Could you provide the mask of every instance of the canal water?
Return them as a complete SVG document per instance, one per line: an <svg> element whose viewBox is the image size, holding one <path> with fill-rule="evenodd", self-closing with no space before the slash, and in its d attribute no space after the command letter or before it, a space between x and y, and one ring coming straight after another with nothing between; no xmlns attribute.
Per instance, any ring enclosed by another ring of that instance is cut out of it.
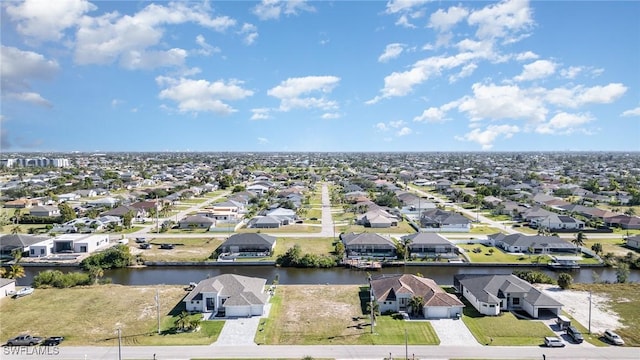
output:
<svg viewBox="0 0 640 360"><path fill-rule="evenodd" d="M345 268L313 269L281 268L270 265L266 266L246 266L226 265L224 266L157 266L138 268L115 269L106 271L104 277L112 279L113 283L125 285L155 285L159 284L176 285L184 285L190 282L198 282L206 278L228 273L254 277L266 278L268 284L277 279L279 284L289 285L304 284L363 284L367 282L367 272ZM509 274L517 268L506 267L406 266L406 272L412 274L420 273L442 285L452 285L454 275L474 273L485 274ZM616 282L616 269L608 268L582 268L577 270L570 271L575 283L590 283L600 281ZM32 267L25 267L26 276L17 281L17 285L30 285L35 275L40 271L55 269L65 272L80 270L75 267L71 268L59 267L54 268ZM369 272L371 275L403 273L404 267L391 267ZM535 270L542 271L557 279L558 272L536 267L518 267L519 270ZM640 282L640 270L631 270L628 281L633 282Z"/></svg>

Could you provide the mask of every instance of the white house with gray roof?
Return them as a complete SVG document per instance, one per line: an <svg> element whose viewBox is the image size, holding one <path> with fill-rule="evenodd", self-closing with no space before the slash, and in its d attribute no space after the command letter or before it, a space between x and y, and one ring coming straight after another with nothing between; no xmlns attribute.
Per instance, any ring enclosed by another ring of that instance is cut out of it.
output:
<svg viewBox="0 0 640 360"><path fill-rule="evenodd" d="M501 311L522 310L534 318L542 316L556 316L561 314L563 304L546 295L527 282L514 275L459 274L454 276L454 286L482 315L497 316Z"/></svg>
<svg viewBox="0 0 640 360"><path fill-rule="evenodd" d="M529 252L529 248L533 250L533 253L538 254L562 252L576 252L576 247L572 243L556 236L525 235L519 233L507 235L500 233L488 235L488 238L492 245L511 253L516 253Z"/></svg>
<svg viewBox="0 0 640 360"><path fill-rule="evenodd" d="M260 316L264 314L265 308L268 302L269 296L265 291L266 279L244 276L233 274L225 274L200 281L197 285L183 300L186 306L186 311L193 312L210 313L214 316L219 315L223 315L227 317L241 317Z"/></svg>

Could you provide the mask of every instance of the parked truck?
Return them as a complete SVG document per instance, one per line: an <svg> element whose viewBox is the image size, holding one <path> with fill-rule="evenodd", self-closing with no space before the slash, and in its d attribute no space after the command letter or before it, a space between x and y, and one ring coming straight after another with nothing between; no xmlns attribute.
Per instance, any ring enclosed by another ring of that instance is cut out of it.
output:
<svg viewBox="0 0 640 360"><path fill-rule="evenodd" d="M25 334L12 338L7 341L7 345L10 346L31 346L39 344L43 341L42 337L33 336Z"/></svg>

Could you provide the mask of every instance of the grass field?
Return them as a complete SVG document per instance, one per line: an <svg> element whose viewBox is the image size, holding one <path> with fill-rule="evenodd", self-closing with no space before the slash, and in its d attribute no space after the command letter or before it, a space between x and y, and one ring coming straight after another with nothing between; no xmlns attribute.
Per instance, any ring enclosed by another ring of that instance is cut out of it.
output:
<svg viewBox="0 0 640 360"><path fill-rule="evenodd" d="M219 247L223 240L215 238L177 238L148 238L147 240L152 244L152 248L142 250L134 243L130 244L133 253L142 255L143 259L156 262L187 261L204 261ZM158 244L175 244L174 249L160 249Z"/></svg>
<svg viewBox="0 0 640 360"><path fill-rule="evenodd" d="M332 238L277 238L273 259L279 255L283 254L290 248L297 244L299 245L303 254L310 253L308 254L329 255L334 249Z"/></svg>
<svg viewBox="0 0 640 360"><path fill-rule="evenodd" d="M470 259L472 263L521 263L526 264L537 263L539 257L533 254L530 258L528 255L514 255L506 253L497 248L478 244L460 244L458 245L466 250L466 254ZM546 263L552 259L547 256L543 256L539 261L543 263ZM476 248L480 248L482 252L476 253L471 251ZM489 253L490 248L494 250L493 253Z"/></svg>
<svg viewBox="0 0 640 360"><path fill-rule="evenodd" d="M291 344L308 345L314 344L325 345L366 345L403 344L405 340L405 329L409 330L408 344L434 345L439 343L437 336L428 322L407 322L395 319L390 316L378 316L373 334L371 333L370 320L363 312L362 296L368 296L368 291L361 292L360 286L356 285L306 286L288 285L278 287L273 299L269 318L261 322L262 331L258 331L255 339L256 343L279 345Z"/></svg>
<svg viewBox="0 0 640 360"><path fill-rule="evenodd" d="M202 331L191 333L171 334L170 330L182 308L181 300L187 294L182 288L174 286L141 286L97 285L93 286L64 289L38 289L31 295L17 300L6 298L0 300L0 316L2 320L0 331L0 339L7 339L21 333L27 333L38 336L65 336L62 346L72 345L117 346L117 328L121 329L123 345L182 345L209 344L215 342L224 322L202 322ZM156 291L159 291L162 335L157 335L157 325L155 297Z"/></svg>
<svg viewBox="0 0 640 360"><path fill-rule="evenodd" d="M288 233L316 233L321 231L321 226L315 226L307 225L295 224L293 225L288 225L277 228L259 229L261 228L240 228L235 232L246 233L257 233L257 232L269 234Z"/></svg>
<svg viewBox="0 0 640 360"><path fill-rule="evenodd" d="M616 254L614 255L623 256L632 250L628 248L624 247L625 241L621 237L618 239L588 239L584 241L585 245L583 246L590 249L596 243L600 243L603 249L602 254L605 254L610 252Z"/></svg>
<svg viewBox="0 0 640 360"><path fill-rule="evenodd" d="M625 340L626 345L631 346L640 346L640 331L637 330L640 323L640 283L633 284L573 284L571 289L586 291L592 291L593 293L605 295L611 299L610 305L613 311L619 315L622 323L625 327L615 331Z"/></svg>
<svg viewBox="0 0 640 360"><path fill-rule="evenodd" d="M399 234L416 233L415 229L409 225L408 221L401 221L403 222L398 222L398 226L394 227L384 228L373 228L365 227L361 225L348 225L336 226L336 233L344 232L345 233L351 233L349 232L359 233L366 232L392 234Z"/></svg>

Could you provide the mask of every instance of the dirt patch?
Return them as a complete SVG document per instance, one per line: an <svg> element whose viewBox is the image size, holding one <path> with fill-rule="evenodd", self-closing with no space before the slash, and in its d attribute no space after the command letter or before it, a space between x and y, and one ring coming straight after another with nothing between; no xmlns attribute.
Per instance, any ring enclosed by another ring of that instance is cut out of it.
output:
<svg viewBox="0 0 640 360"><path fill-rule="evenodd" d="M563 309L576 320L585 327L589 327L589 292L585 291L567 290L563 290L556 285L540 284L535 284L535 287L541 290L547 295L563 304ZM591 331L595 333L600 333L607 329L618 329L625 326L620 322L620 317L611 309L610 305L611 299L601 294L591 293Z"/></svg>

